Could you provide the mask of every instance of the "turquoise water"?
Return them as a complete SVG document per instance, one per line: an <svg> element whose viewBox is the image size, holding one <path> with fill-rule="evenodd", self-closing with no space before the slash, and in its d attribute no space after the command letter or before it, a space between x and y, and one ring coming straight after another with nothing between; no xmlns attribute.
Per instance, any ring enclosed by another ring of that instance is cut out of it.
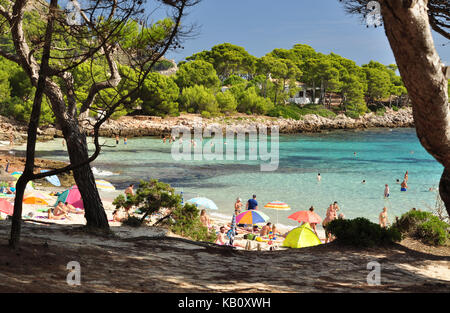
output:
<svg viewBox="0 0 450 313"><path fill-rule="evenodd" d="M118 174L105 177L97 176L111 182L119 188L125 188L130 182L137 182L141 179L157 178L174 186L178 192L183 191L185 200L197 196L203 196L211 199L218 205L220 214L232 215L235 198L239 197L245 202L255 193L261 209L268 201L278 200L286 202L292 207L292 211L275 211L264 209L274 222L292 226L297 224L286 217L298 210L306 210L313 204L317 213L324 217L328 205L334 201L338 202L346 218L365 216L376 223L383 206L387 206L391 222L397 216L414 207L422 209L433 207L436 199L436 193L428 191L430 187L437 188L443 167L424 150L417 139L414 129L377 129L361 131L339 131L317 134L279 135L279 165L277 170L272 172L260 172L260 161L175 161L171 154L171 145L158 138L130 138L125 146L122 140L116 148L114 139L107 138L100 141L106 144L101 155L93 164L98 171L108 171ZM67 154L60 140L37 144L37 157L42 157L67 161ZM400 192L400 185L396 183L396 179L402 180L406 169L409 173L408 192ZM388 200L384 200L384 184L389 184L391 195ZM322 177L321 182L317 182L317 175L320 171Z"/></svg>

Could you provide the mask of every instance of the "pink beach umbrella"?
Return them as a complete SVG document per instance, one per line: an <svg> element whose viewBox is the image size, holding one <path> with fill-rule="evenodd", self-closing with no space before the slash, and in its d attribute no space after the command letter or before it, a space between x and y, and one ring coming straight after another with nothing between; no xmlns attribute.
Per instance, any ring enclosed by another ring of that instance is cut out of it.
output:
<svg viewBox="0 0 450 313"><path fill-rule="evenodd" d="M288 217L288 218L299 222L310 223L310 224L313 223L319 224L322 222L322 218L317 214L308 210L309 211L299 211L294 213L289 216Z"/></svg>
<svg viewBox="0 0 450 313"><path fill-rule="evenodd" d="M2 212L8 215L12 216L13 214L14 208L12 204L8 201L6 199L0 198L0 212Z"/></svg>

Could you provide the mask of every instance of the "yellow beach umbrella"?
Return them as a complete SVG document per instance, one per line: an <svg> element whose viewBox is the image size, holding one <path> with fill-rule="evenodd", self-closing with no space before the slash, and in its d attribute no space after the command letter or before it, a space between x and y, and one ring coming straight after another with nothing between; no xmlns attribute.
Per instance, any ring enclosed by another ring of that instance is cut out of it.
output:
<svg viewBox="0 0 450 313"><path fill-rule="evenodd" d="M283 242L283 247L297 248L301 248L323 244L311 228L308 222L290 231Z"/></svg>

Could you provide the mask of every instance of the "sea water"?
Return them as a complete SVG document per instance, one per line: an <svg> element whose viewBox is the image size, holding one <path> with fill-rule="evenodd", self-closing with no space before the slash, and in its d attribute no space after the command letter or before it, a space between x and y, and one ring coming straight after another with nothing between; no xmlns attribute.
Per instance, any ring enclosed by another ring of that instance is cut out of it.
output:
<svg viewBox="0 0 450 313"><path fill-rule="evenodd" d="M117 146L114 138L101 138L100 141L104 146L101 154L93 164L97 178L106 179L122 190L131 183L138 185L139 180L158 179L171 184L179 193L183 192L183 201L199 196L212 199L220 209L211 215L232 216L236 198L240 197L244 203L255 193L261 210L268 214L273 222L290 226L299 225L286 217L299 210L306 210L313 205L316 212L323 217L330 203L337 201L346 218L365 217L377 223L382 207L387 206L390 220L413 208L426 210L435 206L437 193L428 189L437 189L443 167L428 154L420 144L414 129L372 129L360 131L337 131L313 134L279 135L279 163L276 171L261 172L260 161L238 160L207 161L201 160L175 161L171 152L172 144L159 138L152 137L130 138L125 145L122 139ZM62 139L37 144L37 157L68 161L66 149L62 144ZM276 211L262 208L266 203L277 200L285 202L291 206L291 211ZM402 193L397 179L401 182L407 170L409 174L408 190ZM390 188L390 198L384 198L384 187L387 183ZM94 147L90 142L89 147L92 152ZM319 172L322 180L316 180ZM203 144L208 145L209 141L205 140Z"/></svg>

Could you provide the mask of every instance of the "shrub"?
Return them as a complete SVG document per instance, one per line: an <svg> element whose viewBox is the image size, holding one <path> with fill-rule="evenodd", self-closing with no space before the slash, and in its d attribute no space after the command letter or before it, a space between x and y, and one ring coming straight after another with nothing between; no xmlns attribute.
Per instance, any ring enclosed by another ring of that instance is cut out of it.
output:
<svg viewBox="0 0 450 313"><path fill-rule="evenodd" d="M220 109L221 112L226 113L231 113L236 111L237 103L237 102L234 96L231 92L231 91L228 90L224 92L220 92L216 94L216 100L219 105Z"/></svg>
<svg viewBox="0 0 450 313"><path fill-rule="evenodd" d="M181 196L176 194L174 189L168 184L161 182L156 179L152 179L148 182L141 180L138 188L134 196L130 196L125 200L124 195L119 195L113 202L117 209L121 207L125 208L129 208L134 205L138 210L144 214L142 218L139 219L141 223L144 221L147 216L157 212L162 208L169 208L171 209L180 206L181 202Z"/></svg>
<svg viewBox="0 0 450 313"><path fill-rule="evenodd" d="M392 107L393 111L398 111L399 109L397 106L393 105Z"/></svg>
<svg viewBox="0 0 450 313"><path fill-rule="evenodd" d="M207 111L213 115L220 113L219 103L218 105L215 95L211 91L203 86L194 85L196 86L184 88L182 94L180 98L181 102L187 110L189 112L201 113L203 111Z"/></svg>
<svg viewBox="0 0 450 313"><path fill-rule="evenodd" d="M134 227L138 227L142 225L142 222L140 218L133 216L128 216L128 218L123 221L123 224L129 226Z"/></svg>
<svg viewBox="0 0 450 313"><path fill-rule="evenodd" d="M169 222L169 226L171 231L182 236L190 238L197 241L205 241L212 242L215 240L216 236L214 231L204 227L200 220L199 215L199 211L196 206L188 203L186 203L183 207L179 207L173 211L172 216L173 219Z"/></svg>
<svg viewBox="0 0 450 313"><path fill-rule="evenodd" d="M346 245L361 247L371 247L391 244L401 240L401 234L397 229L393 227L386 229L377 224L371 222L365 218L357 218L352 220L336 219L330 222L326 227L326 229L336 236L338 241Z"/></svg>
<svg viewBox="0 0 450 313"><path fill-rule="evenodd" d="M211 118L211 113L207 111L202 111L201 114L202 117L205 118Z"/></svg>
<svg viewBox="0 0 450 313"><path fill-rule="evenodd" d="M386 108L384 107L382 107L376 110L376 115L381 116L383 116L386 112Z"/></svg>
<svg viewBox="0 0 450 313"><path fill-rule="evenodd" d="M355 119L359 118L360 115L357 112L353 111L348 111L344 114L349 117Z"/></svg>
<svg viewBox="0 0 450 313"><path fill-rule="evenodd" d="M411 211L404 213L394 225L402 234L418 239L427 244L436 245L445 245L450 237L449 230L450 225L441 220L430 212L411 210Z"/></svg>

